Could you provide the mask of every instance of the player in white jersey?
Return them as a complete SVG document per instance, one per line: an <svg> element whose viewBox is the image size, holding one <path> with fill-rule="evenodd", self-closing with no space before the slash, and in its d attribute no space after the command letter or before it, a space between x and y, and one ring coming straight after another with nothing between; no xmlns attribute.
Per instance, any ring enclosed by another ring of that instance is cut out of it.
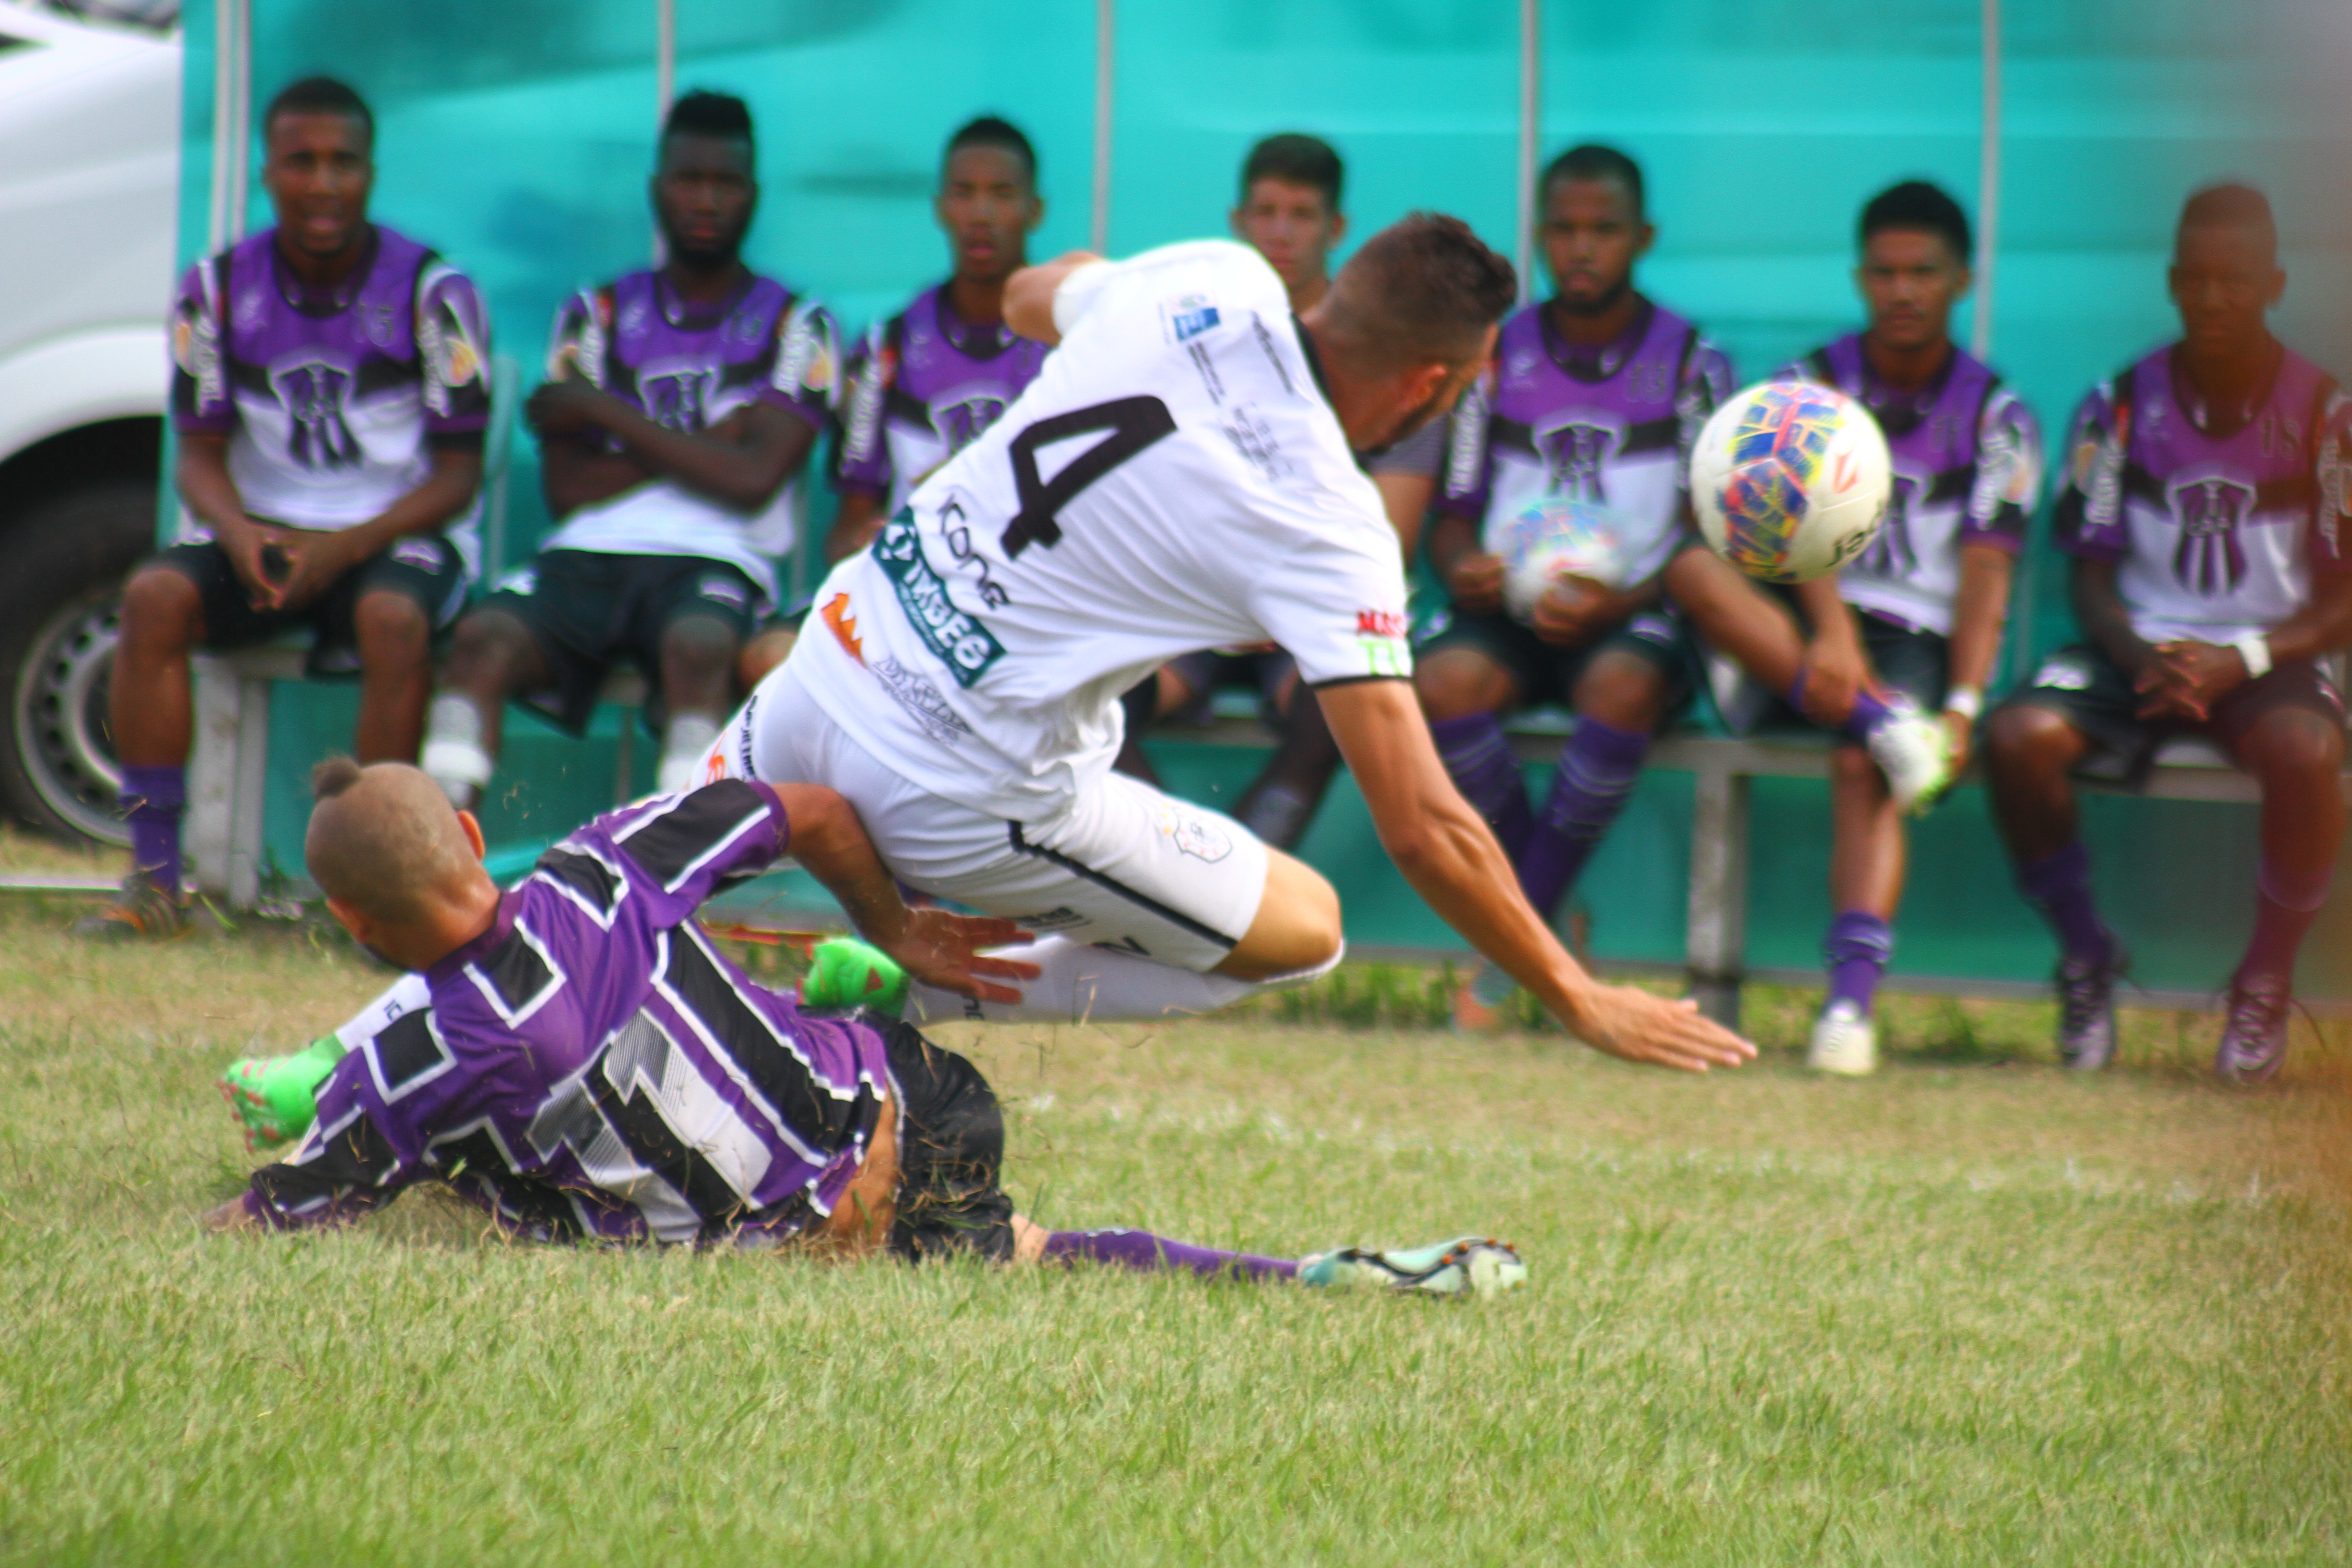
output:
<svg viewBox="0 0 2352 1568"><path fill-rule="evenodd" d="M1522 900L1494 837L1446 780L1411 690L1403 570L1376 489L1350 456L1391 441L1447 407L1485 363L1516 284L1509 267L1454 219L1416 214L1370 239L1301 320L1264 259L1226 241L1172 246L1114 265L1080 254L1016 275L1007 291L1007 321L1060 350L1003 419L923 484L868 551L838 565L817 594L820 624L754 694L707 758L708 773L824 784L850 798L893 873L912 887L1013 919L1043 938L1029 954L1044 970L1018 1008L918 994L916 1006L992 1017L1139 1016L1216 1008L1259 984L1320 973L1342 952L1339 903L1327 881L1230 821L1110 771L1123 732L1118 696L1161 662L1197 647L1273 640L1292 653L1318 696L1390 854L1435 910L1592 1045L1628 1057L1690 1069L1742 1062L1753 1049L1684 1005L1593 982L1559 946Z"/></svg>

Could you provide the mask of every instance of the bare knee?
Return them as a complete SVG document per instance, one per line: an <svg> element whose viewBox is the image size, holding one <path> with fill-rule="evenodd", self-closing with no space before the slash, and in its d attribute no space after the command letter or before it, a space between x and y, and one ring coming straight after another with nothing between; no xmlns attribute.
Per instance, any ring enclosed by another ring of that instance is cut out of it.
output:
<svg viewBox="0 0 2352 1568"><path fill-rule="evenodd" d="M373 669L415 670L425 668L430 658L431 627L422 606L405 594L392 592L373 592L362 596L353 609L353 631L363 667Z"/></svg>
<svg viewBox="0 0 2352 1568"><path fill-rule="evenodd" d="M460 619L452 637L447 667L447 684L469 693L500 700L521 687L537 653L529 629L512 616L495 610L478 610Z"/></svg>
<svg viewBox="0 0 2352 1568"><path fill-rule="evenodd" d="M2342 730L2318 714L2295 708L2273 710L2257 723L2242 749L2252 769L2263 777L2311 784L2331 781L2344 764L2344 738Z"/></svg>
<svg viewBox="0 0 2352 1568"><path fill-rule="evenodd" d="M672 710L722 709L729 706L730 684L734 677L739 641L731 626L706 616L690 616L673 622L663 630L659 648L665 690Z"/></svg>
<svg viewBox="0 0 2352 1568"><path fill-rule="evenodd" d="M1993 714L1985 726L1985 748L1989 765L1997 774L2015 778L2041 778L2063 774L2079 756L2083 744L2082 733L2066 717L2050 709L2030 703L2002 707Z"/></svg>
<svg viewBox="0 0 2352 1568"><path fill-rule="evenodd" d="M194 583L184 574L169 567L151 567L135 574L125 586L121 609L121 634L125 643L152 653L184 651L202 641L202 597Z"/></svg>
<svg viewBox="0 0 2352 1568"><path fill-rule="evenodd" d="M1265 980L1317 969L1331 963L1345 949L1338 893L1320 874L1287 854L1269 848L1266 884L1256 916L1240 943L1213 969L1216 973L1244 980Z"/></svg>
<svg viewBox="0 0 2352 1568"><path fill-rule="evenodd" d="M1438 722L1499 711L1510 705L1516 694L1511 678L1494 659L1471 648L1456 647L1442 650L1423 662L1414 673L1416 693L1430 721Z"/></svg>
<svg viewBox="0 0 2352 1568"><path fill-rule="evenodd" d="M1599 656L1578 682L1571 698L1576 714L1618 730L1643 734L1654 731L1663 719L1669 688L1662 673L1644 658L1612 649Z"/></svg>

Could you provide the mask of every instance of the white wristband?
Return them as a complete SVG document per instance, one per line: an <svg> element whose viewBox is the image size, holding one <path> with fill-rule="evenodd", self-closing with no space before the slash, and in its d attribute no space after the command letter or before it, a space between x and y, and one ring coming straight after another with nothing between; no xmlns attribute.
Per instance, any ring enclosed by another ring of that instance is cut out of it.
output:
<svg viewBox="0 0 2352 1568"><path fill-rule="evenodd" d="M1983 693L1980 688L1969 686L1958 686L1949 689L1944 707L1945 711L1958 714L1966 720L1973 721L1981 714L1983 704Z"/></svg>
<svg viewBox="0 0 2352 1568"><path fill-rule="evenodd" d="M2272 669L2273 661L2265 636L2260 633L2250 633L2234 640L2231 645L2240 654L2245 665L2249 679L2261 679Z"/></svg>
<svg viewBox="0 0 2352 1568"><path fill-rule="evenodd" d="M1109 262L1097 259L1080 266L1066 276L1056 289L1053 299L1052 314L1057 335L1066 336L1075 327L1108 278Z"/></svg>

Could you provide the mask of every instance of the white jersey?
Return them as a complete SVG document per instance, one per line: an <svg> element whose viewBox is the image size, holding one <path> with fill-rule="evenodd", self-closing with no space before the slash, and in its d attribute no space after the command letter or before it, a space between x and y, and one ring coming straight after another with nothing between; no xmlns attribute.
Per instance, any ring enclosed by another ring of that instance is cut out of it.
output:
<svg viewBox="0 0 2352 1568"><path fill-rule="evenodd" d="M1403 570L1376 487L1356 464L1278 277L1251 248L1208 240L1150 250L1098 274L1057 351L1001 419L921 485L870 549L840 563L817 592L817 617L791 662L830 718L872 755L927 792L1018 822L1049 816L1108 771L1124 732L1118 696L1170 658L1203 648L1273 640L1292 653L1309 684L1410 676Z"/></svg>

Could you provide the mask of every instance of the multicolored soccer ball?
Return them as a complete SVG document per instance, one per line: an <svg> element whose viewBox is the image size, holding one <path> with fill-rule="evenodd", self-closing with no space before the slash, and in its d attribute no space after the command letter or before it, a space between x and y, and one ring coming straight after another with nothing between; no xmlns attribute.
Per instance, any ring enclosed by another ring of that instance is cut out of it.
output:
<svg viewBox="0 0 2352 1568"><path fill-rule="evenodd" d="M1628 530L1624 520L1601 502L1549 495L1524 507L1507 521L1496 543L1506 569L1504 594L1507 611L1522 624L1530 620L1536 603L1559 579L1583 577L1609 588L1623 587L1628 563Z"/></svg>
<svg viewBox="0 0 2352 1568"><path fill-rule="evenodd" d="M1718 553L1752 577L1777 583L1801 583L1827 574L1865 550L1882 522L1892 491L1891 459L1884 435L1869 412L1843 392L1813 383L1785 379L1751 386L1727 400L1706 423L1692 453L1690 479L1694 504L1706 541Z"/></svg>

